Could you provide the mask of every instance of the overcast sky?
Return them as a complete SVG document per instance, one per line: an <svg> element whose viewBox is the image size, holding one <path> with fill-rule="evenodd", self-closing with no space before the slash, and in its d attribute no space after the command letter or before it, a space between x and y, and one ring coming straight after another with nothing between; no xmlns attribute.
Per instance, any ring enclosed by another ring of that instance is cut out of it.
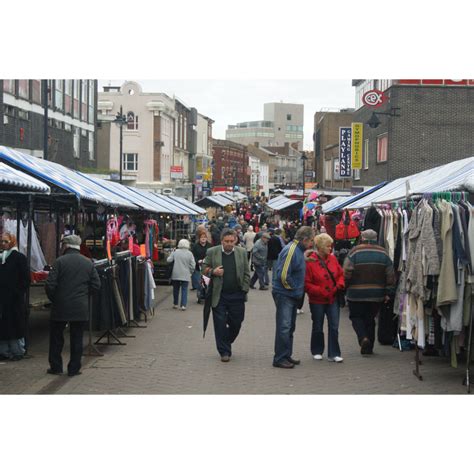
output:
<svg viewBox="0 0 474 474"><path fill-rule="evenodd" d="M323 109L336 109L354 107L355 99L355 91L351 84L351 79L343 80L325 80L321 79L311 80L189 80L185 79L171 80L146 80L130 79L140 83L145 92L163 92L171 96L176 95L188 106L197 108L198 112L215 120L213 127L213 138L225 138L225 130L229 124L263 119L263 104L269 102L280 102L299 103L304 105L304 141L305 149L309 150L313 148L312 142L314 113ZM99 80L99 91L103 90L102 85L121 85L125 80Z"/></svg>

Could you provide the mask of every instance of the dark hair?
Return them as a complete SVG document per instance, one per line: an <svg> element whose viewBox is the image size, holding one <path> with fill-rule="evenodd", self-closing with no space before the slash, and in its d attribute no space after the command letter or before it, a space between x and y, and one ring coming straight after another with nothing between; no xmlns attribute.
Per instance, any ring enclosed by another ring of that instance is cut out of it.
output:
<svg viewBox="0 0 474 474"><path fill-rule="evenodd" d="M236 232L234 229L228 228L224 228L221 233L220 238L221 241L227 236L231 235L235 237L234 238L236 237Z"/></svg>

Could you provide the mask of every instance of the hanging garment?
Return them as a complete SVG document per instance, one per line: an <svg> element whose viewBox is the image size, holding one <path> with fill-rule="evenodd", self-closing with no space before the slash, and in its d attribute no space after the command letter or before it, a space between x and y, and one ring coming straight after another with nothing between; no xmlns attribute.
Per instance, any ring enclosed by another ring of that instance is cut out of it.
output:
<svg viewBox="0 0 474 474"><path fill-rule="evenodd" d="M30 266L31 271L42 271L46 265L46 261L38 239L38 238L34 224L32 223L31 259ZM20 241L19 252L27 256L27 247L28 225L23 225L23 221L20 221ZM12 219L6 219L4 222L4 231L9 233L17 237L17 221Z"/></svg>
<svg viewBox="0 0 474 474"><path fill-rule="evenodd" d="M43 222L37 226L40 244L44 254L45 260L48 265L53 265L56 259L56 226L55 222Z"/></svg>

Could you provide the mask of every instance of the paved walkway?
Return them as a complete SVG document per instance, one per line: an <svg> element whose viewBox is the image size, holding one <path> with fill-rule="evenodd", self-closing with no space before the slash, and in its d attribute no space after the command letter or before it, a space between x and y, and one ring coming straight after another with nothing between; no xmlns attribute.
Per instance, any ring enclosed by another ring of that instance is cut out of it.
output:
<svg viewBox="0 0 474 474"><path fill-rule="evenodd" d="M419 382L412 373L414 366L414 352L401 352L391 347L376 345L374 356L361 357L346 309L341 315L340 342L345 362L341 364L313 360L309 351L309 338L311 323L308 305L298 318L295 336L295 356L302 360L301 365L289 370L272 368L274 328L274 305L270 292L251 290L242 331L233 347L233 357L229 363L222 363L215 348L212 320L204 340L202 336L202 306L195 304L195 294L191 292L188 310L184 312L172 310L171 287L159 286L158 293L160 302L146 329L128 329L128 333L137 337L124 339L126 346L101 346L104 357L84 357L83 375L76 377L45 375L47 365L47 312L37 313L34 318L31 358L18 362L10 362L0 365L0 393L87 394L462 394L467 392L462 383L465 368L452 369L445 358L425 358L421 370L425 380Z"/></svg>

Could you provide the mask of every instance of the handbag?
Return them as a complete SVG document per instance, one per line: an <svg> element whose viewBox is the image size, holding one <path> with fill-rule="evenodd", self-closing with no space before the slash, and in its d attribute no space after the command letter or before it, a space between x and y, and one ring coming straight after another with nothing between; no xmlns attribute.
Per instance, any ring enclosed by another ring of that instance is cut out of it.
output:
<svg viewBox="0 0 474 474"><path fill-rule="evenodd" d="M336 300L338 304L341 308L345 307L346 302L345 299L345 290L337 290L336 293ZM337 289L337 284L334 277L332 273L327 266L322 258L318 256L318 258L322 267L326 269L326 270L334 284L334 285Z"/></svg>
<svg viewBox="0 0 474 474"><path fill-rule="evenodd" d="M344 211L341 219L340 223L336 225L335 240L348 240L357 238L360 234L360 231L355 221L350 218L348 211Z"/></svg>

